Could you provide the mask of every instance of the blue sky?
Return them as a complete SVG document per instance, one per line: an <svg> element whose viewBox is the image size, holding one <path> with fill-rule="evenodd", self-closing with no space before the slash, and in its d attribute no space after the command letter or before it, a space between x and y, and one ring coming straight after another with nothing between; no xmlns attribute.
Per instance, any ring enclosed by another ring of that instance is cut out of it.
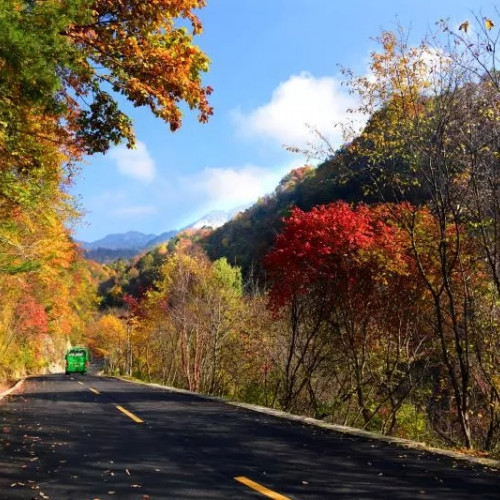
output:
<svg viewBox="0 0 500 500"><path fill-rule="evenodd" d="M208 0L208 6L199 13L204 26L204 34L196 39L212 60L210 71L205 75L204 83L215 88L211 100L216 112L208 124L199 124L194 113L186 112L182 128L174 133L145 109L134 108L125 103L124 108L135 121L138 149L134 151L119 147L86 160L72 190L85 214L81 223L74 227L76 239L92 241L109 234L133 230L156 234L187 225L211 210L231 208L256 201L258 197L270 192L289 170L304 163L305 158L287 151L282 145L303 146L311 137L305 123L318 127L337 145L342 141L336 122L342 121L351 99L341 85L342 78L338 65L349 67L359 74L365 74L370 52L377 47L371 39L385 29L395 29L397 22L410 30L412 39L419 40L440 18L449 18L453 25L471 16L471 11L494 17L494 3L479 0L293 0Z"/></svg>

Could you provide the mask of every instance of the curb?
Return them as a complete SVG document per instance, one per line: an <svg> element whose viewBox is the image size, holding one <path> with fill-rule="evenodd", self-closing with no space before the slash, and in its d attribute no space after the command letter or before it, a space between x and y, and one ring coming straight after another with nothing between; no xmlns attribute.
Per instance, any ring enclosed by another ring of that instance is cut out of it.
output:
<svg viewBox="0 0 500 500"><path fill-rule="evenodd" d="M196 393L183 389L121 377L108 376L114 378L127 382L139 385L143 385L177 393L195 396L207 400L221 402L234 406L276 417L309 425L344 434L376 440L384 442L405 448L419 450L448 457L457 460L467 461L473 464L484 466L495 469L500 469L500 460L470 456L462 453L429 446L425 443L413 441L407 439L383 435L361 429L335 424L330 424L314 418L290 414L282 411L252 404L233 401L225 398Z"/></svg>
<svg viewBox="0 0 500 500"><path fill-rule="evenodd" d="M0 394L0 400L4 399L6 397L19 388L20 388L26 379L27 378L23 378L19 380L12 386L12 387L5 391L1 393Z"/></svg>

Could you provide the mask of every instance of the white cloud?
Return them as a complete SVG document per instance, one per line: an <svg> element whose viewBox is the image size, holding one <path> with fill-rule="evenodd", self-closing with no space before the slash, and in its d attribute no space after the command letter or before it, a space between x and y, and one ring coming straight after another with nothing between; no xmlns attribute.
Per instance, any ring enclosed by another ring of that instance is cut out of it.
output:
<svg viewBox="0 0 500 500"><path fill-rule="evenodd" d="M134 178L146 183L152 182L156 175L156 169L154 160L150 155L144 143L137 141L136 145L136 149L129 149L124 146L118 147L110 151L109 155L115 162L120 173L126 176Z"/></svg>
<svg viewBox="0 0 500 500"><path fill-rule="evenodd" d="M338 146L342 141L342 131L338 124L346 122L350 117L347 113L347 109L353 107L354 103L353 99L335 77L326 77L316 78L307 72L303 72L298 75L292 75L287 81L280 83L273 92L270 102L247 113L237 110L233 110L233 117L240 133L247 136L256 137L267 137L278 141L282 144L301 147L312 139L310 128L319 130L334 146Z"/></svg>
<svg viewBox="0 0 500 500"><path fill-rule="evenodd" d="M256 202L259 197L272 192L283 176L293 168L299 166L299 162L294 162L275 169L271 169L252 165L248 165L241 167L219 168L206 168L199 174L181 179L182 190L191 192L195 196L207 199L210 206L222 209L226 209L245 204Z"/></svg>
<svg viewBox="0 0 500 500"><path fill-rule="evenodd" d="M142 217L158 213L158 208L152 205L137 205L135 206L127 206L118 208L112 211L112 215L119 217L129 217L133 218L138 217Z"/></svg>

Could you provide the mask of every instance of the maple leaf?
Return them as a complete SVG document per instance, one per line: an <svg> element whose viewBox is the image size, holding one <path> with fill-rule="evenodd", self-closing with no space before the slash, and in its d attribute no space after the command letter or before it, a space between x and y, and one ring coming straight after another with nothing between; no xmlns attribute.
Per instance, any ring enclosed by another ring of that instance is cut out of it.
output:
<svg viewBox="0 0 500 500"><path fill-rule="evenodd" d="M465 21L459 26L459 30L463 30L466 34L468 31L469 25L469 21Z"/></svg>
<svg viewBox="0 0 500 500"><path fill-rule="evenodd" d="M495 25L490 18L485 18L485 27L489 30L491 30Z"/></svg>

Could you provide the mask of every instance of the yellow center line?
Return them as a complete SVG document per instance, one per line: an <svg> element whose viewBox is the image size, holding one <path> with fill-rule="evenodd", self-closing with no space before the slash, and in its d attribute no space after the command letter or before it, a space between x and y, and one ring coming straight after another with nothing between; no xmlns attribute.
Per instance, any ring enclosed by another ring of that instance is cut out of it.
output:
<svg viewBox="0 0 500 500"><path fill-rule="evenodd" d="M83 385L85 384L80 381L76 382L81 385Z"/></svg>
<svg viewBox="0 0 500 500"><path fill-rule="evenodd" d="M97 390L91 387L89 387L89 390L96 394L100 394L101 393Z"/></svg>
<svg viewBox="0 0 500 500"><path fill-rule="evenodd" d="M138 417L132 413L121 406L117 405L116 404L116 408L123 413L133 420L138 423L143 423L143 420L142 420Z"/></svg>
<svg viewBox="0 0 500 500"><path fill-rule="evenodd" d="M274 500L291 500L290 498L273 491L247 478L243 476L240 476L233 478L237 481L260 493L265 496Z"/></svg>

